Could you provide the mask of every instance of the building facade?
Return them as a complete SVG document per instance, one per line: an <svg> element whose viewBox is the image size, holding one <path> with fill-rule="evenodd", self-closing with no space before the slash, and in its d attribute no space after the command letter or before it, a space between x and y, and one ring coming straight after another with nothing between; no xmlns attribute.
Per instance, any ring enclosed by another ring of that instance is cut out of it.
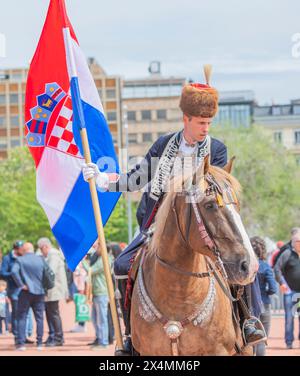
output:
<svg viewBox="0 0 300 376"><path fill-rule="evenodd" d="M21 146L25 145L24 134L24 111L26 84L28 69L11 69L0 72L0 158L6 158L9 150L17 146ZM122 144L121 117L121 80L119 76L109 76L93 58L89 58L88 62L100 96L114 142L117 153L118 151L118 146Z"/></svg>
<svg viewBox="0 0 300 376"><path fill-rule="evenodd" d="M262 126L270 132L274 141L282 144L295 155L299 164L300 164L300 100L293 100L290 104L284 105L260 106L256 106L254 109L254 121L257 125Z"/></svg>
<svg viewBox="0 0 300 376"><path fill-rule="evenodd" d="M182 114L179 108L179 101L182 88L185 82L185 78L179 77L162 77L159 75L153 75L148 78L124 81L123 86L123 94L122 92L123 101L124 115L127 111L128 130L123 126L123 132L124 148L126 143L126 139L128 139L128 150L129 158L139 157L144 156L147 151L156 139L161 136L173 132L178 131L182 126Z"/></svg>

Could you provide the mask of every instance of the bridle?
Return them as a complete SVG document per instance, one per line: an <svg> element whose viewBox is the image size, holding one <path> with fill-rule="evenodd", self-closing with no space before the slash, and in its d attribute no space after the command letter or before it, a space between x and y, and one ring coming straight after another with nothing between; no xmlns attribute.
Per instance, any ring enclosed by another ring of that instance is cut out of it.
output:
<svg viewBox="0 0 300 376"><path fill-rule="evenodd" d="M222 196L223 192L220 186L211 175L208 174L204 177L209 184L204 193L201 192L199 187L192 188L182 193L188 198L186 201L189 206L188 219L188 224L185 236L180 226L178 215L176 209L176 196L174 197L171 208L175 217L177 229L182 241L188 249L193 250L188 241L189 229L193 211L196 219L200 236L204 243L213 254L215 261L211 262L207 257L205 257L208 268L208 271L203 273L197 272L190 272L182 270L166 262L155 252L155 256L158 262L165 267L178 273L181 274L192 277L201 278L209 277L213 274L225 294L231 302L237 301L241 297L234 298L231 293L228 283L228 276L218 247L209 234L202 218L198 203L203 195L209 196L210 195L215 195L218 206L223 206L223 200L220 200L220 195ZM225 285L217 272L218 270L225 281ZM235 199L229 203L232 204L238 204Z"/></svg>

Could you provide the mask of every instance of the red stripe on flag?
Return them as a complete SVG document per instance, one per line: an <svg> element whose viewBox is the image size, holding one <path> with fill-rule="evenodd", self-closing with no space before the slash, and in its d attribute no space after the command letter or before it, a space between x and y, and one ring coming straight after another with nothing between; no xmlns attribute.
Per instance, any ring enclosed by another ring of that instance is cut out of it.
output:
<svg viewBox="0 0 300 376"><path fill-rule="evenodd" d="M43 133L43 129L45 122L40 122L38 129L38 133Z"/></svg>
<svg viewBox="0 0 300 376"><path fill-rule="evenodd" d="M52 96L53 99L56 99L58 96L62 91L62 90L60 87Z"/></svg>

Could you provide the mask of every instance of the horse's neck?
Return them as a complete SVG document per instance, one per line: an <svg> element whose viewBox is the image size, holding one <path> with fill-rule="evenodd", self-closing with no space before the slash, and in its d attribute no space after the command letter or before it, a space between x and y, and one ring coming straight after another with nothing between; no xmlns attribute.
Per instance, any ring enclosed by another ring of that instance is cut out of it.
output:
<svg viewBox="0 0 300 376"><path fill-rule="evenodd" d="M185 275L169 269L159 263L153 250L145 259L144 268L145 283L149 294L154 303L161 312L168 316L176 315L180 317L190 313L195 304L200 304L205 297L208 289L208 278L198 278ZM168 241L164 241L163 235L159 247L156 251L158 255L162 260L175 267L186 272L204 272L207 270L204 256L191 250L187 247L175 236L171 241L168 236Z"/></svg>

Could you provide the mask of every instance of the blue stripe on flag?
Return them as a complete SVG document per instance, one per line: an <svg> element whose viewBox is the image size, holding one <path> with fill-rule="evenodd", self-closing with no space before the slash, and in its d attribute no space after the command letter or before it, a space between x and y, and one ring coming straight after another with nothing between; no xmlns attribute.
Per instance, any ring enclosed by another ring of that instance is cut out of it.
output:
<svg viewBox="0 0 300 376"><path fill-rule="evenodd" d="M64 253L69 267L74 270L78 264L88 251L98 237L95 222L89 189L89 185L84 181L81 173L71 193L60 217L52 230ZM85 102L81 101L90 146L92 162L97 163L100 157L110 157L114 162L114 167L106 170L110 172L118 172L119 170L117 159L113 145L113 141L107 124L104 115L99 111ZM103 223L105 225L119 198L122 193L116 192L98 192L100 206ZM73 109L74 113L73 120L73 131L75 141L83 156L82 145L80 135L78 112L75 114L73 102Z"/></svg>
<svg viewBox="0 0 300 376"><path fill-rule="evenodd" d="M85 128L85 118L83 112L81 101L79 86L78 78L76 77L72 77L70 85L71 89L71 93L73 110L73 116L76 120L77 126L81 128Z"/></svg>
<svg viewBox="0 0 300 376"><path fill-rule="evenodd" d="M89 190L89 186L83 179L81 174L67 202L62 214L56 224L52 229L53 233L65 255L67 263L70 269L74 271L76 267L92 246L97 238L97 233L92 204ZM101 214L104 225L107 222L120 196L119 192L106 192L102 193L98 192L98 195L101 208Z"/></svg>

